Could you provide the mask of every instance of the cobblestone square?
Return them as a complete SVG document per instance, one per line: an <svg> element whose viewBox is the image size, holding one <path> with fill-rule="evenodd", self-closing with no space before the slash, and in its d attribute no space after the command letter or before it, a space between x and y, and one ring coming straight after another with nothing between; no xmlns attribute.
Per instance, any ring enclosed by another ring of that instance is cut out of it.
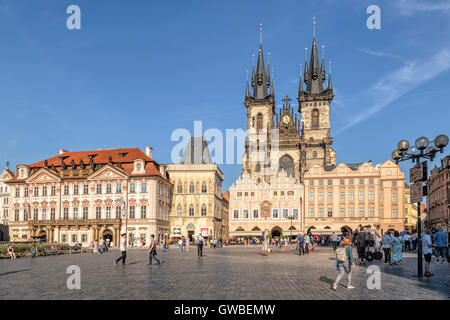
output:
<svg viewBox="0 0 450 320"><path fill-rule="evenodd" d="M115 267L113 262L119 255L119 250L114 250L103 255L79 254L31 258L22 258L15 260L0 260L0 299L171 299L205 300L214 299L270 299L280 300L313 299L361 299L365 300L376 299L390 300L395 299L434 299L447 300L450 296L450 265L432 263L431 270L436 276L420 280L415 277L417 264L415 253L404 253L404 260L400 266L387 266L378 261L373 263L381 268L381 290L368 290L366 283L369 276L366 272L367 267L354 266L352 283L356 288L352 290L347 290L345 275L336 293L329 288L337 275L334 265L335 260L332 248L318 248L307 256L299 256L292 246L286 254L276 249L266 257L260 254L261 247L255 246L245 247L233 246L218 249L204 248L204 258L197 259L196 247L191 247L191 252L180 252L173 247L164 253L159 250L157 257L164 261L161 265L148 266L148 250L137 248L128 250L127 266L119 265ZM79 265L81 272L81 289L68 290L66 283L68 276L66 270L69 265Z"/></svg>

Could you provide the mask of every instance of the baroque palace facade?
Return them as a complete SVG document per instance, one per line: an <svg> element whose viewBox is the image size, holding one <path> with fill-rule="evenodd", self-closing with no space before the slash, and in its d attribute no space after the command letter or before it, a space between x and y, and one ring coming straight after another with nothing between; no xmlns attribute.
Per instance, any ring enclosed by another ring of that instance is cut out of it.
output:
<svg viewBox="0 0 450 320"><path fill-rule="evenodd" d="M355 165L343 164L336 165L336 153L331 146L333 142L330 132L330 108L334 96L330 72L327 77L323 57L319 60L314 24L314 34L309 63L306 61L299 83L299 89L297 94L298 114L291 106L289 97L282 98L283 106L276 112L274 82L271 78L269 65L265 66L262 42L259 47L257 65L252 68L251 87L247 80L245 95L245 103L247 118L247 137L243 158L241 175L230 189L230 237L252 237L267 232L273 236L310 231L316 234L346 231L352 231L360 225L367 226L380 225L385 228L402 229L404 220L404 175L396 164L389 160L375 167L369 162ZM314 182L318 183L326 181L324 185L309 185ZM315 194L313 198L308 198L311 192ZM361 181L362 185L355 186Z"/></svg>
<svg viewBox="0 0 450 320"><path fill-rule="evenodd" d="M112 149L70 152L60 149L60 154L30 165L18 165L13 177L6 182L10 189L9 214L9 236L30 240L38 235L50 242L72 243L81 242L85 245L101 238L110 239L116 247L121 233L127 232L129 241L144 240L148 243L152 233L159 239L169 234L169 216L173 184L169 181L164 165L160 165L152 159L152 148L146 147L146 153L137 148Z"/></svg>

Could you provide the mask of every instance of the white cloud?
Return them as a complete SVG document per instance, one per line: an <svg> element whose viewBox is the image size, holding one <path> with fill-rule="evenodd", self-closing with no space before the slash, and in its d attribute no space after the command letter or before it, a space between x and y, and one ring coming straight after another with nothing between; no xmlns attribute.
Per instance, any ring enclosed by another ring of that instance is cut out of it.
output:
<svg viewBox="0 0 450 320"><path fill-rule="evenodd" d="M448 0L444 1L440 1L432 0L428 1L422 0L399 0L397 5L400 10L400 14L405 15L410 15L414 14L418 12L427 12L438 11L442 13L450 14L450 3Z"/></svg>
<svg viewBox="0 0 450 320"><path fill-rule="evenodd" d="M397 55L381 51L375 51L368 49L363 49L359 48L358 51L374 56L381 57L388 57L402 60L406 60L401 56Z"/></svg>
<svg viewBox="0 0 450 320"><path fill-rule="evenodd" d="M435 55L426 59L411 61L407 61L404 66L384 76L374 85L363 93L361 99L363 101L372 101L371 107L364 111L353 116L345 126L337 130L336 135L346 130L380 111L393 102L412 90L437 76L450 68L450 49L447 48L442 50Z"/></svg>

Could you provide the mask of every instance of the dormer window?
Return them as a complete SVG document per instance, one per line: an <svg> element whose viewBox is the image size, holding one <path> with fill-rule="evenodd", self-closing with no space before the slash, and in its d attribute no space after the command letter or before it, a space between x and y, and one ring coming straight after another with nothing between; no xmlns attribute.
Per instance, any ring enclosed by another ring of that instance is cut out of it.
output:
<svg viewBox="0 0 450 320"><path fill-rule="evenodd" d="M145 173L145 161L142 159L138 159L134 160L134 167L133 174L136 174Z"/></svg>

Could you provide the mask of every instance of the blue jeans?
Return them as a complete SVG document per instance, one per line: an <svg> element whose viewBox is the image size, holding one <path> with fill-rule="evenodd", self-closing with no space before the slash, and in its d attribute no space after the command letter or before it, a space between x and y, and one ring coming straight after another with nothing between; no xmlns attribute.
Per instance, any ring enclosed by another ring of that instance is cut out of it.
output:
<svg viewBox="0 0 450 320"><path fill-rule="evenodd" d="M152 259L156 259L154 260L159 264L160 264L160 260L154 256L154 254L152 250L149 255L149 264L152 265Z"/></svg>

